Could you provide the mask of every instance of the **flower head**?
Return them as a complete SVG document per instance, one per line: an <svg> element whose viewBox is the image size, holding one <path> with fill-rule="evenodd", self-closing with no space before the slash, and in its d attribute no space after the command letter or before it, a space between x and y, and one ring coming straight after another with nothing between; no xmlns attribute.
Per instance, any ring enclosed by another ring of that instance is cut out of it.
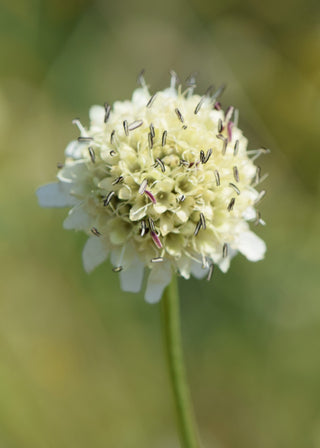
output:
<svg viewBox="0 0 320 448"><path fill-rule="evenodd" d="M134 91L131 101L115 102L113 106L93 106L90 110L90 126L85 129L78 120L74 121L80 132L79 138L68 145L65 151L66 161L57 174L58 182L40 187L37 192L40 205L47 207L71 207L63 226L67 229L83 230L89 236L83 251L84 269L89 272L111 255L113 270L119 272L122 288L127 291L139 292L145 267L150 269L145 296L150 303L159 300L165 287L170 281L172 273L176 272L185 278L211 276L215 264L224 272L228 270L231 258L239 251L253 262L263 259L266 244L249 229L248 221L262 221L254 206L263 194L256 191L255 186L259 182L260 169L254 165L254 160L263 150L247 151L247 141L238 127L237 111L231 106L225 112L217 101L222 89L200 96L193 93L193 85L182 92L181 86L176 87L176 79L173 75L170 87L151 96L145 83Z"/></svg>

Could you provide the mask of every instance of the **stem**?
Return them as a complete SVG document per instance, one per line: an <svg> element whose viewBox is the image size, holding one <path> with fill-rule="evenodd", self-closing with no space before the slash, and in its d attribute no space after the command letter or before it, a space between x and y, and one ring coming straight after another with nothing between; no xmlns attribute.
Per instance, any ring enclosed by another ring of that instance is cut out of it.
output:
<svg viewBox="0 0 320 448"><path fill-rule="evenodd" d="M175 404L180 435L181 445L184 448L199 448L199 441L189 389L187 383L183 355L181 335L179 305L179 298L177 280L176 276L173 276L173 279L165 291L162 300L162 318L164 336L171 382Z"/></svg>

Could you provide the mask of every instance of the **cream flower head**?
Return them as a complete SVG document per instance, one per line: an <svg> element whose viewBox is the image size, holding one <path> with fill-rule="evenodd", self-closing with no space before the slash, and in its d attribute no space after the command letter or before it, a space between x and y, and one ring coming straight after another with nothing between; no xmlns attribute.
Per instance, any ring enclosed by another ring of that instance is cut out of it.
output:
<svg viewBox="0 0 320 448"><path fill-rule="evenodd" d="M74 120L80 131L80 137L68 145L65 151L65 164L59 167L58 182L42 186L37 191L40 205L46 207L71 207L63 228L85 231L89 237L82 252L85 271L89 272L106 260L110 253L114 272L119 272L122 290L138 292L141 288L145 266L149 271L145 297L148 302L157 302L175 272L188 279L192 273L196 278L210 277L216 264L224 273L228 270L231 258L239 251L251 261L263 259L266 244L249 229L248 221L263 222L254 207L265 192L256 192L255 186L259 183L260 169L254 165L254 159L265 150L247 151L247 140L238 127L238 112L231 106L224 112L217 100L223 89L213 92L209 89L204 96L195 95L193 84L183 92L174 73L169 88L151 95L143 79L142 86L134 91L131 101L115 102L113 106L93 106L90 110L90 128L84 128L78 120Z"/></svg>

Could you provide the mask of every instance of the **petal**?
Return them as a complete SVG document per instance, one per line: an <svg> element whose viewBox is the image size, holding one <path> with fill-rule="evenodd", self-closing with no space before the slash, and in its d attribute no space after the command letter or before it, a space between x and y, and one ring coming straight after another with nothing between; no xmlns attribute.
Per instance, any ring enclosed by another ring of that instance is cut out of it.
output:
<svg viewBox="0 0 320 448"><path fill-rule="evenodd" d="M120 272L120 281L121 287L123 291L134 292L139 292L141 288L143 278L144 270L144 264L136 257L131 265L127 268Z"/></svg>
<svg viewBox="0 0 320 448"><path fill-rule="evenodd" d="M73 182L78 179L82 180L85 179L88 174L88 169L85 162L82 160L78 160L80 161L68 161L61 170L60 169L57 175L58 179L63 182L69 182L69 183Z"/></svg>
<svg viewBox="0 0 320 448"><path fill-rule="evenodd" d="M83 265L86 272L90 272L96 267L106 260L108 255L108 251L103 243L103 239L96 236L90 236L85 245L82 254Z"/></svg>
<svg viewBox="0 0 320 448"><path fill-rule="evenodd" d="M82 158L82 153L84 146L85 148L85 143L80 143L76 140L72 141L67 145L67 146L65 150L65 156L68 158L78 159Z"/></svg>
<svg viewBox="0 0 320 448"><path fill-rule="evenodd" d="M192 275L198 279L201 279L206 276L208 272L208 268L202 268L202 263L200 262L198 263L194 261L191 265L191 271Z"/></svg>
<svg viewBox="0 0 320 448"><path fill-rule="evenodd" d="M89 113L90 121L91 121L93 125L102 125L104 122L105 112L105 108L99 105L95 105L91 107Z"/></svg>
<svg viewBox="0 0 320 448"><path fill-rule="evenodd" d="M138 88L133 92L132 99L132 104L133 102L136 106L141 107L146 106L150 98L150 94L147 88L145 87L141 87L143 88Z"/></svg>
<svg viewBox="0 0 320 448"><path fill-rule="evenodd" d="M177 98L178 95L176 89L173 87L169 87L161 92L162 97L165 98Z"/></svg>
<svg viewBox="0 0 320 448"><path fill-rule="evenodd" d="M38 199L39 205L43 207L65 207L72 206L78 203L78 201L74 196L69 195L70 187L62 182L53 183L42 186L38 188L36 192Z"/></svg>
<svg viewBox="0 0 320 448"><path fill-rule="evenodd" d="M84 230L88 230L92 225L92 219L88 214L88 213L84 211L83 207L79 206L76 206L69 211L68 217L64 220L63 225L64 228L67 229Z"/></svg>
<svg viewBox="0 0 320 448"><path fill-rule="evenodd" d="M184 255L180 258L181 259L176 260L176 265L178 269L180 274L183 278L188 279L190 278L191 262L190 258Z"/></svg>
<svg viewBox="0 0 320 448"><path fill-rule="evenodd" d="M266 245L264 241L251 231L241 233L239 237L236 242L236 247L248 260L253 261L257 261L263 259L265 254L266 249Z"/></svg>
<svg viewBox="0 0 320 448"><path fill-rule="evenodd" d="M220 269L223 273L226 273L228 270L230 266L230 263L232 259L238 252L238 251L230 247L229 246L228 255L228 256L224 258L222 256L220 259L217 263Z"/></svg>
<svg viewBox="0 0 320 448"><path fill-rule="evenodd" d="M250 206L246 208L243 213L242 216L245 220L250 221L256 219L257 214L255 208L251 206Z"/></svg>
<svg viewBox="0 0 320 448"><path fill-rule="evenodd" d="M218 265L220 269L223 273L226 273L228 270L230 266L231 257L225 257L225 258L221 258L219 262L218 261Z"/></svg>
<svg viewBox="0 0 320 448"><path fill-rule="evenodd" d="M145 300L149 303L155 303L159 301L166 286L170 283L172 274L170 262L162 262L164 263L155 264L150 273L148 278L146 291L145 294Z"/></svg>

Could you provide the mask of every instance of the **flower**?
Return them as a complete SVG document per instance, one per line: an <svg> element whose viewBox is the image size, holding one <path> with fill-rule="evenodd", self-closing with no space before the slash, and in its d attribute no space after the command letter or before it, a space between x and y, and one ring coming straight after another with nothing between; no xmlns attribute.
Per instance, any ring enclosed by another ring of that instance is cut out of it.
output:
<svg viewBox="0 0 320 448"><path fill-rule="evenodd" d="M263 259L266 248L265 243L249 229L248 221L263 222L254 206L264 193L254 189L260 178L260 168L254 165L254 159L265 150L247 151L247 140L238 127L238 112L231 106L224 112L217 100L223 89L200 96L195 94L193 84L183 91L180 85L176 87L176 78L173 74L169 88L151 95L143 79L142 85L133 92L132 101L116 101L113 106L93 106L90 110L90 128L84 128L78 120L73 120L80 132L80 137L68 145L65 151L65 164L59 167L58 182L42 186L37 191L40 205L46 207L71 207L63 228L85 231L89 237L82 252L85 271L89 272L106 260L110 253L114 272L119 272L122 290L138 292L141 288L145 266L150 269L145 296L148 302L158 302L174 271L187 279L192 275L198 278L210 277L215 264L225 273L233 256L240 251L250 262Z"/></svg>

